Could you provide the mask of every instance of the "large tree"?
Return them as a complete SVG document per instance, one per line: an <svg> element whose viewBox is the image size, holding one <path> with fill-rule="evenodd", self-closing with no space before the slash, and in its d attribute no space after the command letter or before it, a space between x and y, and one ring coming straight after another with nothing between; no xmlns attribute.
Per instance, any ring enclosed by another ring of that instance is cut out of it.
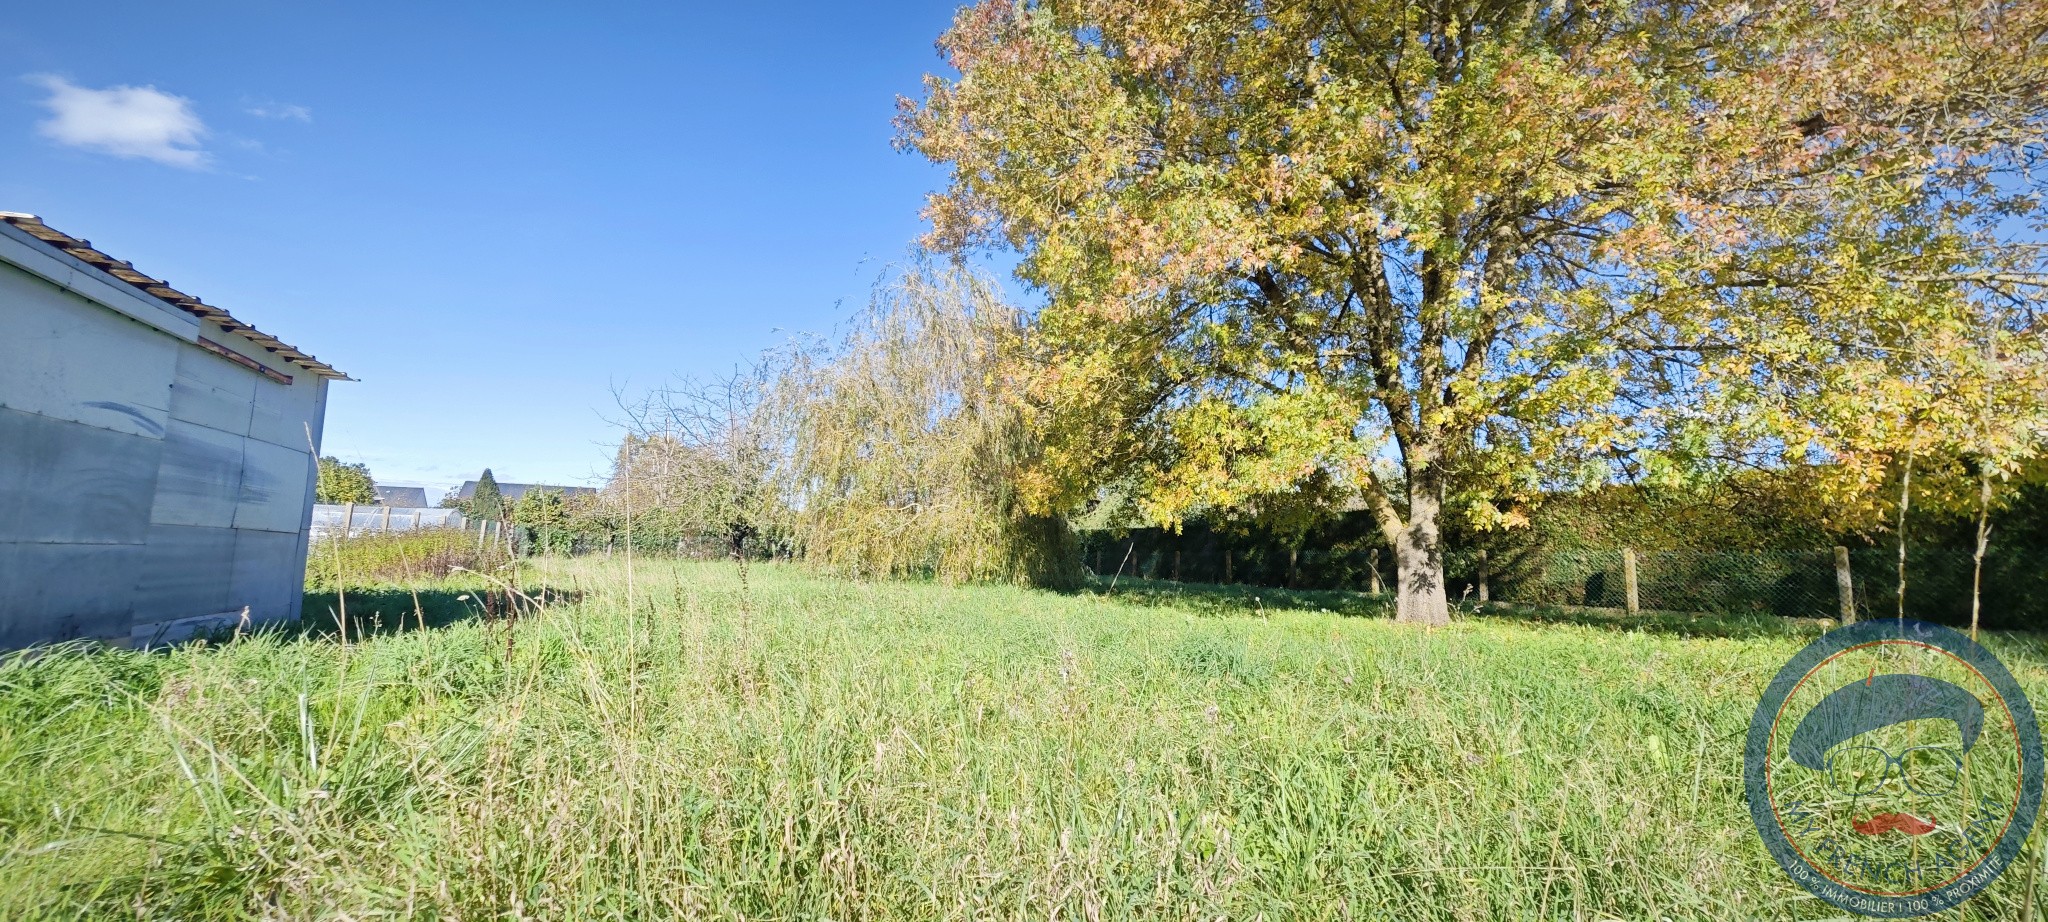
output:
<svg viewBox="0 0 2048 922"><path fill-rule="evenodd" d="M2040 187L2033 178L2048 106L2048 5L2041 2L1706 2L990 0L961 11L939 47L958 77L928 77L923 100L903 102L901 141L951 168L951 186L929 202L934 243L959 248L999 242L1020 251L1019 276L1048 296L1035 328L1045 361L1027 391L1049 444L1025 485L1049 508L1075 503L1112 479L1135 487L1153 517L1170 522L1192 510L1250 506L1314 478L1337 478L1364 500L1396 552L1402 620L1445 621L1440 520L1448 513L1511 522L1516 503L1570 477L1655 476L1694 466L1840 460L1934 425L1973 388L1958 382L1987 335L2015 356L2041 339L2040 292Z"/></svg>

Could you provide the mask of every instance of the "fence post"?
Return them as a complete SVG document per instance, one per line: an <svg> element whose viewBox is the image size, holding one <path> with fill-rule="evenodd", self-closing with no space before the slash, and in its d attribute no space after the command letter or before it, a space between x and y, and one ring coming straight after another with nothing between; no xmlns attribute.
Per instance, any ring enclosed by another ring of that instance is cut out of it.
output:
<svg viewBox="0 0 2048 922"><path fill-rule="evenodd" d="M1626 612L1632 615L1640 612L1639 601L1637 562L1636 555L1632 548L1623 548L1623 571Z"/></svg>
<svg viewBox="0 0 2048 922"><path fill-rule="evenodd" d="M1231 548L1226 548L1224 552L1224 583L1229 584L1233 582L1233 556Z"/></svg>
<svg viewBox="0 0 2048 922"><path fill-rule="evenodd" d="M386 505L383 510L383 514L381 530L387 533L391 531L391 517L392 507Z"/></svg>
<svg viewBox="0 0 2048 922"><path fill-rule="evenodd" d="M346 503L344 506L344 516L342 534L344 539L351 538L354 503Z"/></svg>
<svg viewBox="0 0 2048 922"><path fill-rule="evenodd" d="M1844 626L1855 623L1856 619L1853 594L1853 580L1849 552L1845 546L1837 546L1833 548L1836 579L1838 591L1840 625Z"/></svg>
<svg viewBox="0 0 2048 922"><path fill-rule="evenodd" d="M1489 576L1489 560L1487 550L1481 548L1478 552L1478 574L1477 591L1478 601L1483 604L1490 601Z"/></svg>

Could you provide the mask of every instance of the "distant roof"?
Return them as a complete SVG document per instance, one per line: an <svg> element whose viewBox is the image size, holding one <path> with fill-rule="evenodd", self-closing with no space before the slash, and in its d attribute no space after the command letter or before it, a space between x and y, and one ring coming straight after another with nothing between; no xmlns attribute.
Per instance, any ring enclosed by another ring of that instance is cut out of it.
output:
<svg viewBox="0 0 2048 922"><path fill-rule="evenodd" d="M375 491L379 505L396 508L427 508L425 488L414 486L391 486L377 485Z"/></svg>
<svg viewBox="0 0 2048 922"><path fill-rule="evenodd" d="M498 482L497 486L502 497L507 501L517 500L521 495L530 490L550 490L558 492L566 498L578 495L596 494L600 491L596 488L553 485ZM473 497L478 482L473 479L463 484L457 495L461 500L467 500Z"/></svg>
<svg viewBox="0 0 2048 922"><path fill-rule="evenodd" d="M46 225L38 216L0 211L0 220L17 228L58 251L89 264L109 277L188 313L216 324L253 342L290 363L325 378L348 380L347 375L303 352L235 318L226 311L169 287L167 283L135 271L131 264L93 249L89 241L71 237Z"/></svg>

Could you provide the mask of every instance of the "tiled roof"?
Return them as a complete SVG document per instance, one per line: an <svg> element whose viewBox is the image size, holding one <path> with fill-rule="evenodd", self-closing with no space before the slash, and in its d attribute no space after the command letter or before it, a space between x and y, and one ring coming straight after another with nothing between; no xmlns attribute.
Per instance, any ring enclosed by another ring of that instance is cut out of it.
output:
<svg viewBox="0 0 2048 922"><path fill-rule="evenodd" d="M92 266L114 279L181 310L215 324L252 342L290 363L322 377L347 380L346 374L287 344L235 318L226 311L169 287L167 283L138 272L128 263L93 249L89 241L71 237L50 227L34 215L0 212L0 219L57 250Z"/></svg>
<svg viewBox="0 0 2048 922"><path fill-rule="evenodd" d="M586 487L499 482L498 487L502 498L508 502L516 500L522 495L530 490L548 490L560 493L565 499L574 496L599 493L596 488ZM458 498L465 500L472 498L478 485L478 481L470 480L463 484L457 494Z"/></svg>
<svg viewBox="0 0 2048 922"><path fill-rule="evenodd" d="M414 486L396 486L376 485L374 489L379 505L395 508L427 508L425 488Z"/></svg>

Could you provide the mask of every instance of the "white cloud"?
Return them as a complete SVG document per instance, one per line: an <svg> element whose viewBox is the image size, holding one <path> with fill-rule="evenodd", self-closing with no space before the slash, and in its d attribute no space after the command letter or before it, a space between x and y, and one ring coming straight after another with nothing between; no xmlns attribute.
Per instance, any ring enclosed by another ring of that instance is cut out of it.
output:
<svg viewBox="0 0 2048 922"><path fill-rule="evenodd" d="M309 123L313 120L310 108L302 105L267 102L253 104L245 103L243 112L256 117L285 120L293 120Z"/></svg>
<svg viewBox="0 0 2048 922"><path fill-rule="evenodd" d="M53 116L37 125L41 134L59 143L122 157L142 158L191 170L206 166L209 156L199 145L209 132L186 98L162 92L151 86L116 86L103 89L82 88L58 76L37 75L27 78L51 92L43 104Z"/></svg>

